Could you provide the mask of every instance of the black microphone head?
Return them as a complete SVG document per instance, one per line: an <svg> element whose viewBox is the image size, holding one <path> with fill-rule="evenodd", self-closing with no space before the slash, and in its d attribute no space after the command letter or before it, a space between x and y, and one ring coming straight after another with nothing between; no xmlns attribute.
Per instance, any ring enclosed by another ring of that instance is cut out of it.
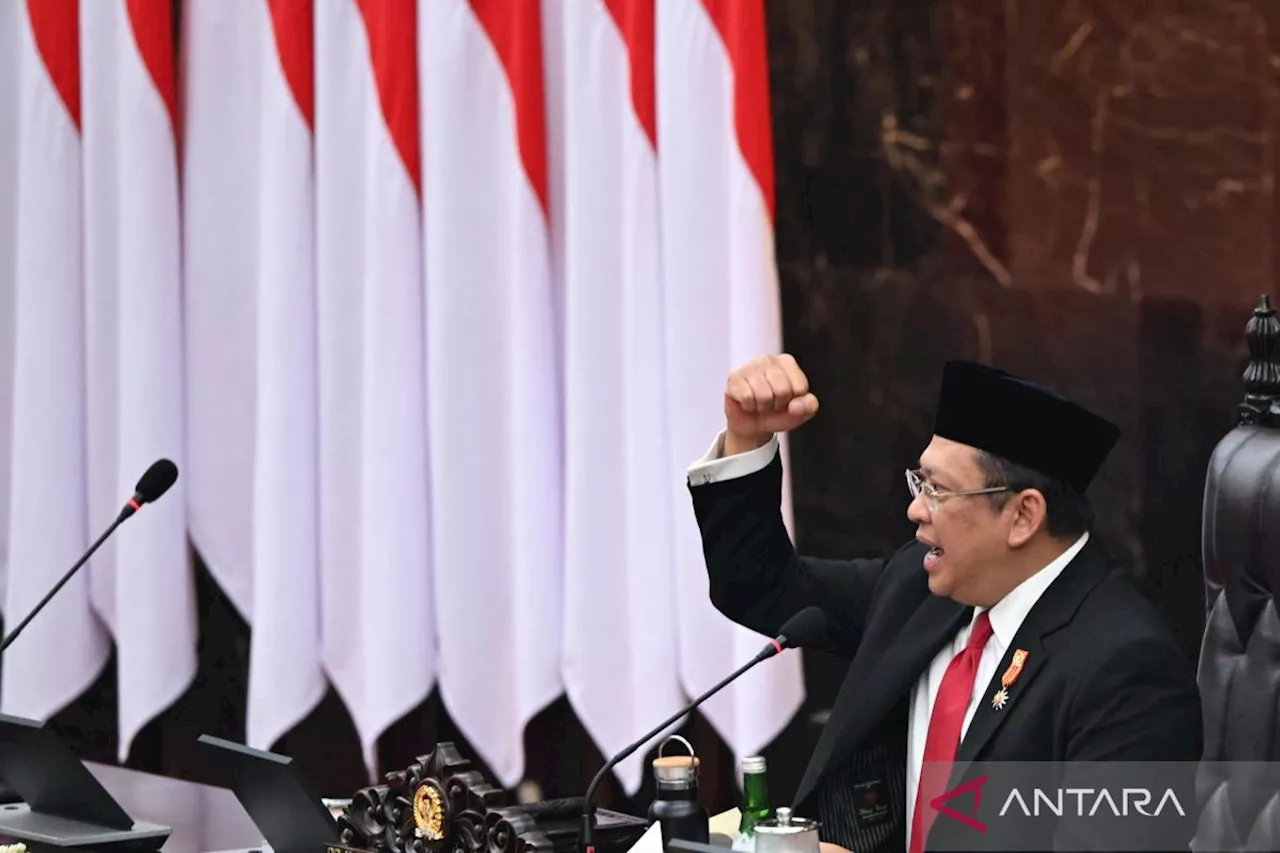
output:
<svg viewBox="0 0 1280 853"><path fill-rule="evenodd" d="M178 469L175 463L165 457L153 463L140 478L135 488L135 498L142 504L153 502L163 495L176 481L178 474Z"/></svg>
<svg viewBox="0 0 1280 853"><path fill-rule="evenodd" d="M803 609L786 621L779 632L778 641L786 648L820 645L825 641L827 629L827 617L824 611L817 607L811 606Z"/></svg>

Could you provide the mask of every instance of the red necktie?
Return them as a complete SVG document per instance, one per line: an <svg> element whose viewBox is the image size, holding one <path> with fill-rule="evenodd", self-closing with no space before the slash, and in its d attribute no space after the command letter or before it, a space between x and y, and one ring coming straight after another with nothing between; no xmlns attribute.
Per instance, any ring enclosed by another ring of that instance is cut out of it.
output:
<svg viewBox="0 0 1280 853"><path fill-rule="evenodd" d="M984 610L975 621L966 647L951 660L932 708L914 811L910 849L911 853L921 853L924 849L924 842L935 815L928 802L944 792L959 743L964 720L972 694L976 673L983 650L992 633L988 612Z"/></svg>

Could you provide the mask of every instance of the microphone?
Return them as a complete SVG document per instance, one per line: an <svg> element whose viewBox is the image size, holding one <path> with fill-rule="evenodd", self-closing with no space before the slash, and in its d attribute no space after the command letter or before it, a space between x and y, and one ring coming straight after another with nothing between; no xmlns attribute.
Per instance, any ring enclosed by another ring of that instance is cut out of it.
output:
<svg viewBox="0 0 1280 853"><path fill-rule="evenodd" d="M599 785L610 770L637 750L757 664L780 653L785 649L817 645L826 635L827 617L820 608L811 606L803 609L784 623L778 635L748 662L649 732L608 760L591 781L584 799L581 832L583 850L587 853L595 853L594 838L595 819L594 796Z"/></svg>
<svg viewBox="0 0 1280 853"><path fill-rule="evenodd" d="M0 643L0 654L8 647L34 617L70 579L121 523L137 512L142 506L158 499L173 485L178 476L178 468L171 460L162 458L153 463L137 482L134 495L128 500L112 524L13 630Z"/></svg>
<svg viewBox="0 0 1280 853"><path fill-rule="evenodd" d="M176 481L178 474L177 466L168 459L162 458L153 463L136 483L134 495L126 503L117 519L117 523L122 522L140 509L142 505L153 502L163 495Z"/></svg>

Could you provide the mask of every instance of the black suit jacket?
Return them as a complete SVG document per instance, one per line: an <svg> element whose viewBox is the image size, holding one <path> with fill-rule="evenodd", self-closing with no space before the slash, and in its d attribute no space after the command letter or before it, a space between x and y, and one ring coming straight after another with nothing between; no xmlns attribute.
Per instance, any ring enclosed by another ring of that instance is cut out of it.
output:
<svg viewBox="0 0 1280 853"><path fill-rule="evenodd" d="M1194 827L1194 765L1202 754L1203 727L1194 667L1181 653L1160 618L1123 571L1112 568L1092 538L1031 609L988 685L974 685L983 697L958 752L951 783L958 786L985 767L1008 762L1057 762L1055 771L1037 764L1046 784L1098 786L1096 778L1063 779L1060 768L1079 768L1078 762L1181 762L1168 775L1188 821L1174 829L1187 842ZM812 813L824 782L854 787L883 778L901 779L905 752L907 702L917 680L972 615L973 609L930 593L922 561L927 548L913 541L887 559L825 560L796 556L780 515L781 464L777 457L767 468L746 477L690 487L709 574L711 602L731 620L771 637L785 620L806 606L819 605L829 616L828 647L851 660L848 672L792 804L799 814ZM853 826L824 827L824 837L855 849L902 849L906 819L901 786L888 793L898 800L891 833L854 819ZM930 836L930 848L963 849L966 837L977 849L999 849L997 833L1009 820L988 820L985 833L939 815ZM1071 807L1062 821L1038 820L1031 831L1046 833L1036 849L1090 848L1098 820L1070 820ZM1016 649L1030 652L1002 710L989 702ZM993 796L1003 800L1005 791L985 791L983 814L991 814ZM972 798L954 802L955 811L971 812Z"/></svg>

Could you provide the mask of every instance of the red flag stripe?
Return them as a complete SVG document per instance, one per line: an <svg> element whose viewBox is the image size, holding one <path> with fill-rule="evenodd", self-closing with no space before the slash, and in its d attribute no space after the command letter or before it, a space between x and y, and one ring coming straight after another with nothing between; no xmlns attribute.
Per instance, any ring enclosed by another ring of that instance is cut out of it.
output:
<svg viewBox="0 0 1280 853"><path fill-rule="evenodd" d="M606 0L606 5L627 45L630 62L630 76L633 105L641 125L652 144L656 148L655 37L655 0Z"/></svg>
<svg viewBox="0 0 1280 853"><path fill-rule="evenodd" d="M177 87L171 0L128 0L127 8L133 34L141 57L168 111L175 142L178 138L177 103Z"/></svg>
<svg viewBox="0 0 1280 853"><path fill-rule="evenodd" d="M272 21L274 40L287 84L309 128L314 129L314 0L266 0Z"/></svg>
<svg viewBox="0 0 1280 853"><path fill-rule="evenodd" d="M421 176L418 111L417 48L416 0L356 0L366 28L370 47L371 59L383 114L393 141L404 163L416 191L421 195Z"/></svg>
<svg viewBox="0 0 1280 853"><path fill-rule="evenodd" d="M514 4L507 0L469 0L474 13L489 37L505 69L514 98L519 148L524 167L545 215L549 211L541 30L541 0L523 0Z"/></svg>
<svg viewBox="0 0 1280 853"><path fill-rule="evenodd" d="M37 49L59 94L77 129L81 126L79 42L79 0L28 0L27 9Z"/></svg>
<svg viewBox="0 0 1280 853"><path fill-rule="evenodd" d="M766 31L763 0L702 0L724 43L732 64L735 81L734 106L736 131L739 144L748 167L761 187L770 219L775 217L775 193Z"/></svg>

